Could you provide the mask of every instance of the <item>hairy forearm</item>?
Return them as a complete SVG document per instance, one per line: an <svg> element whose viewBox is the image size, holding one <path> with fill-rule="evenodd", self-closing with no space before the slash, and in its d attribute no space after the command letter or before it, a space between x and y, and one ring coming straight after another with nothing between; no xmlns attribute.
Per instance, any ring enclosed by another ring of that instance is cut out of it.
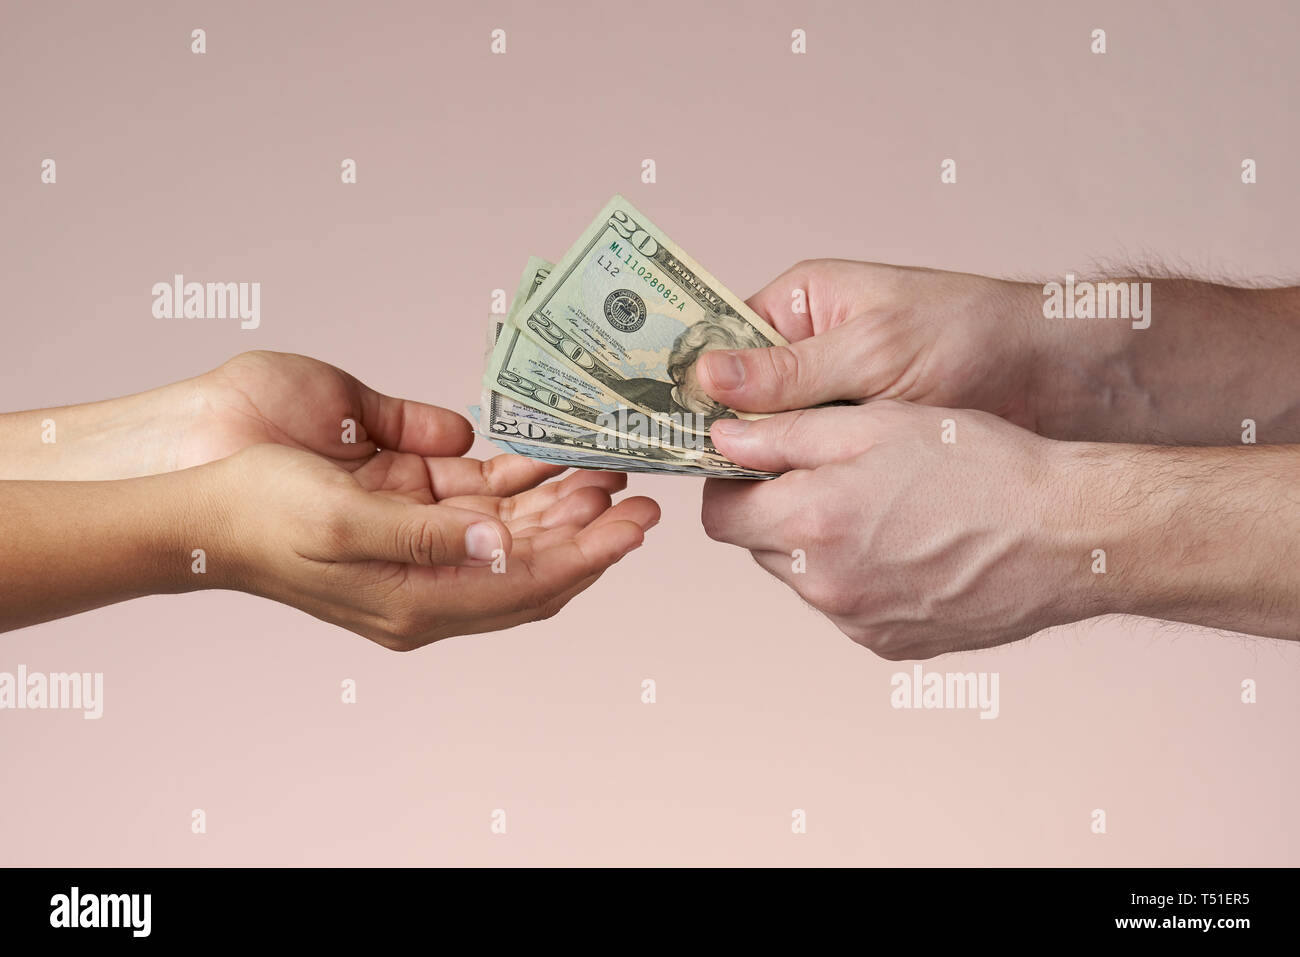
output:
<svg viewBox="0 0 1300 957"><path fill-rule="evenodd" d="M202 587L221 587L220 574L195 573L193 551L201 548L215 557L222 549L219 501L206 480L206 469L199 468L158 476L108 482L0 482L0 620L1 632L149 594L182 592Z"/></svg>
<svg viewBox="0 0 1300 957"><path fill-rule="evenodd" d="M1106 613L1125 613L1275 638L1300 639L1300 446L1188 448L1071 443L1062 446L1069 484L1057 511L1074 525L1067 535L1072 569L1057 596L1066 612L1060 620L1076 620Z"/></svg>
<svg viewBox="0 0 1300 957"><path fill-rule="evenodd" d="M1031 313L1036 351L1032 388L1038 431L1053 438L1191 445L1239 445L1252 420L1255 440L1262 444L1300 443L1300 288L1244 289L1170 278L1151 282L1149 328L1136 328L1125 318L1047 318L1042 315L1043 287L1027 286L1024 307Z"/></svg>
<svg viewBox="0 0 1300 957"><path fill-rule="evenodd" d="M49 409L0 414L0 480L105 480L137 477L170 471L178 467L177 457L187 430L194 427L201 401L192 379L133 395L98 402Z"/></svg>

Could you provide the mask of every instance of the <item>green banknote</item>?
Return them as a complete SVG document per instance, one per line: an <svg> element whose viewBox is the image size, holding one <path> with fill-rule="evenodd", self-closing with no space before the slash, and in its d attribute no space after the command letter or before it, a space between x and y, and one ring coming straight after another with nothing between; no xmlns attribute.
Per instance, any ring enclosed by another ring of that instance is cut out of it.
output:
<svg viewBox="0 0 1300 957"><path fill-rule="evenodd" d="M552 392L538 382L553 382L562 377L573 381L575 389L590 392L597 387L540 350L522 335L515 323L553 268L549 262L533 256L528 262L505 320L493 321L493 344L481 407L473 409L481 431L503 449L537 458L578 467L754 479L773 477L768 473L745 469L704 448L680 448L663 441L660 434L628 434L600 424L600 414L591 408L589 415L575 414L571 404L555 403ZM519 360L521 345L529 361ZM509 368L501 369L496 363L505 362ZM509 367L511 356L517 361Z"/></svg>
<svg viewBox="0 0 1300 957"><path fill-rule="evenodd" d="M522 334L503 333L492 356L486 385L521 402L587 428L624 435L643 435L668 445L718 455L707 438L709 426L715 419L738 414L715 402L701 389L694 369L699 356L710 349L760 347L785 343L782 337L678 247L623 197L615 196L560 263L542 280L522 311L516 311L508 324Z"/></svg>

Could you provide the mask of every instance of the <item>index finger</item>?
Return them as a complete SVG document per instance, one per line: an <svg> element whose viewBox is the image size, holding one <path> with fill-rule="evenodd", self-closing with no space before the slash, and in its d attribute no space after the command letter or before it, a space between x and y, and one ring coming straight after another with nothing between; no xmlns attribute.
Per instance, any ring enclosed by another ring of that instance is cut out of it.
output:
<svg viewBox="0 0 1300 957"><path fill-rule="evenodd" d="M730 479L707 479L704 485L701 512L701 519L705 532L711 539L748 549L781 550L780 530L794 503L799 502L799 495L790 495L790 489L807 478L808 472L791 472L770 481L741 481Z"/></svg>

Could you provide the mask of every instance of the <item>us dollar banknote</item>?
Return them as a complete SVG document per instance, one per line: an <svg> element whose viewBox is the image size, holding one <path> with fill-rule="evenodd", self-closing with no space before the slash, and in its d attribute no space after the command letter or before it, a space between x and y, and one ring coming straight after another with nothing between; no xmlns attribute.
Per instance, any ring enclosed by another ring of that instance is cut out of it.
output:
<svg viewBox="0 0 1300 957"><path fill-rule="evenodd" d="M509 322L521 335L504 332L489 364L488 385L522 403L593 430L635 434L647 418L655 436L668 435L668 444L717 455L706 434L715 419L738 414L711 399L700 387L694 367L700 355L713 348L748 348L786 343L780 335L678 247L623 197L615 196L565 257L542 281L522 312L512 315Z"/></svg>
<svg viewBox="0 0 1300 957"><path fill-rule="evenodd" d="M509 398L515 405L529 407L578 427L584 432L596 432L618 437L626 433L624 427L631 412L642 414L639 410L628 409L616 394L545 350L523 333L517 322L517 313L512 308L488 364L485 386L499 395ZM696 433L677 429L680 439L677 443L669 442L693 453L707 453L720 458L707 440ZM668 419L665 423L671 434L673 423ZM516 304L523 304L516 296Z"/></svg>
<svg viewBox="0 0 1300 957"><path fill-rule="evenodd" d="M556 361L539 352L529 340L523 339L523 351L531 359L518 362L513 370L495 367L496 358L508 363L511 356L519 356L521 333L515 322L554 267L539 257L531 257L526 267L506 318L492 322L491 352L482 405L471 409L482 432L504 450L577 467L742 478L770 478L772 474L741 468L718 454L702 449L682 449L663 442L658 436L628 434L611 427L599 427L594 408L589 419L578 416L563 418L552 409L550 391L535 386L535 379L553 381L562 370L553 367ZM590 390L591 386L578 381L577 388ZM504 337L507 347L499 348ZM533 405L520 399L533 399Z"/></svg>
<svg viewBox="0 0 1300 957"><path fill-rule="evenodd" d="M480 429L481 433L503 451L567 467L611 471L646 473L692 475L699 477L742 478L765 479L775 476L765 473L748 473L744 470L721 471L703 466L678 466L659 464L629 456L604 455L560 444L518 440L507 440L493 437ZM481 423L482 417L480 406L470 406L470 412L475 421Z"/></svg>

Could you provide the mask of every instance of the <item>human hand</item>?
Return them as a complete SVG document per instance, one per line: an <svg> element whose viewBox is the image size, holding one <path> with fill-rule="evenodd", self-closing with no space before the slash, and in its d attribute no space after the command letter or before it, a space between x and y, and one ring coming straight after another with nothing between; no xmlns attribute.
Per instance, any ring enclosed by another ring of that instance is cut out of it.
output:
<svg viewBox="0 0 1300 957"><path fill-rule="evenodd" d="M447 636L497 630L551 616L641 542L645 531L659 521L658 505L638 496L612 505L610 495L626 486L625 474L578 472L556 483L538 484L564 470L507 454L484 462L461 458L435 458L385 451L366 460L342 465L303 451L264 443L205 467L214 475L210 488L222 516L208 560L218 583L290 604L395 650L410 650Z"/></svg>
<svg viewBox="0 0 1300 957"><path fill-rule="evenodd" d="M389 397L372 390L347 373L324 362L293 354L258 351L239 354L211 372L136 394L80 405L0 415L0 441L9 453L0 460L0 479L51 480L112 480L167 473L209 463L255 444L272 443L318 453L341 465L358 465L380 448L429 456L460 456L473 444L471 425L460 415L428 404ZM57 443L48 437L57 427Z"/></svg>
<svg viewBox="0 0 1300 957"><path fill-rule="evenodd" d="M696 367L701 386L721 404L741 411L770 412L804 408L839 399L896 398L934 406L982 409L1032 429L1035 425L1038 393L1034 378L1038 340L1049 331L1032 321L1042 304L1038 287L966 274L838 260L814 260L797 264L750 299L748 304L792 343L789 347L707 352ZM797 290L802 293L803 312L795 312Z"/></svg>
<svg viewBox="0 0 1300 957"><path fill-rule="evenodd" d="M707 481L701 517L709 537L749 549L756 561L823 613L849 637L888 659L919 658L1005 643L1086 614L1089 553L1096 541L1080 540L1077 497L1067 477L1081 470L1062 466L1065 444L1044 439L985 413L934 408L885 399L865 404L791 412L755 421L722 420L711 427L717 449L741 466L787 473L768 482ZM795 550L802 550L805 570L800 572Z"/></svg>
<svg viewBox="0 0 1300 957"><path fill-rule="evenodd" d="M219 459L255 444L272 443L314 452L346 467L366 460L380 448L426 456L453 456L465 453L473 442L471 427L463 417L443 408L380 394L341 369L307 356L254 350L237 355L219 367L188 382L195 395L196 418L183 437L176 468L183 468ZM345 441L345 419L354 423L352 441Z"/></svg>

